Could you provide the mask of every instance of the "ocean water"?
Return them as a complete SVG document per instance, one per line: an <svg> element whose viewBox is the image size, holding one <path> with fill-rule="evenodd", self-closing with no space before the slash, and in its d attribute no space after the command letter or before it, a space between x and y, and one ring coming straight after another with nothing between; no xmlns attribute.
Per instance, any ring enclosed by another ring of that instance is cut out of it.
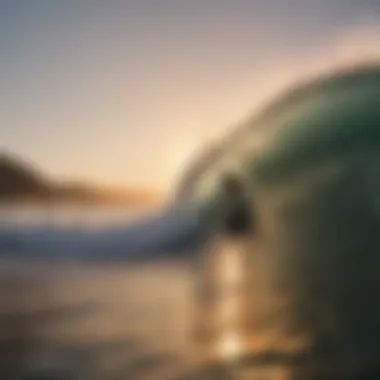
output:
<svg viewBox="0 0 380 380"><path fill-rule="evenodd" d="M147 260L84 260L81 251L82 230L106 229L110 242L115 240L127 250L130 239L145 243L148 230L155 238L150 242L165 243L168 231L175 235L188 227L179 215L155 219L147 228L133 227L154 215L156 210L136 210L104 208L21 209L8 207L1 215L0 242L0 379L9 380L53 379L58 380L98 379L103 380L258 380L363 379L362 373L369 373L364 379L378 379L372 372L362 372L363 365L378 374L378 340L362 334L368 324L377 333L377 303L363 296L367 284L361 271L357 278L343 276L351 264L339 268L323 278L331 293L322 293L322 300L332 301L310 318L307 314L320 298L307 287L308 281L297 272L295 287L283 293L271 287L278 263L263 242L249 239L237 242L221 237L200 256L206 259L195 268L190 264L192 256L179 260L174 256L166 256L164 260L152 260L156 255L146 256ZM319 326L337 311L340 318L333 327L331 340L324 341L312 351L306 349L314 337L319 338ZM311 274L320 279L319 270L327 271L315 261ZM297 341L297 327L306 329L306 340ZM292 244L288 262L296 265ZM46 245L40 243L53 232L54 239ZM20 235L23 244L8 243ZM215 289L206 282L215 278L218 285ZM40 246L47 249L47 255L38 255ZM133 250L133 255L144 255L144 251ZM308 241L324 243L308 235ZM367 283L371 291L374 287L370 277ZM287 240L274 241L283 247ZM361 313L365 306L373 313ZM286 226L291 227L291 219L286 219ZM72 242L77 247L72 255ZM118 250L119 244L108 246ZM361 338L355 342L350 335ZM341 296L340 288L347 296ZM205 278L199 270L204 269Z"/></svg>
<svg viewBox="0 0 380 380"><path fill-rule="evenodd" d="M33 250L21 256L6 251L6 246L0 246L0 355L0 379L50 379L60 380L89 379L161 380L210 379L225 379L228 375L219 368L201 368L194 352L193 341L191 337L194 302L194 273L182 262L171 260L160 262L129 263L121 261L108 263L85 262L75 259L54 261L43 258L35 259ZM102 228L122 224L132 226L153 211L148 209L121 209L105 207L58 207L54 208L22 207L2 205L0 215L0 225L3 230L19 231L53 229L57 231Z"/></svg>

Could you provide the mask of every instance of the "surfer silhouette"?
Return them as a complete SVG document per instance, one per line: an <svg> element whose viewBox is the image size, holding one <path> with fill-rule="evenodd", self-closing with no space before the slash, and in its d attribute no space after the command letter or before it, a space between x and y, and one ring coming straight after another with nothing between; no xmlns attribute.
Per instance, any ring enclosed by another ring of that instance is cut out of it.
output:
<svg viewBox="0 0 380 380"><path fill-rule="evenodd" d="M221 184L222 190L222 196L224 197L226 204L226 213L223 225L223 232L229 235L235 236L239 236L253 230L254 227L253 222L253 216L249 201L244 192L244 187L240 180L231 174L227 174L222 180Z"/></svg>

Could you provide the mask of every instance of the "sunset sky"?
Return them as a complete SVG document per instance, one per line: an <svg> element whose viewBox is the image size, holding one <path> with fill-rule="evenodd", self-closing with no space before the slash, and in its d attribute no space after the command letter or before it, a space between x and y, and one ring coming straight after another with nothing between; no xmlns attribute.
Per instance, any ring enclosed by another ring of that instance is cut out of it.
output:
<svg viewBox="0 0 380 380"><path fill-rule="evenodd" d="M373 0L109 0L0 0L0 149L17 153L38 165L49 174L72 179L84 179L112 185L148 186L166 189L195 148L217 136L259 106L262 100L284 84L301 74L320 70L339 63L380 56L380 2Z"/></svg>

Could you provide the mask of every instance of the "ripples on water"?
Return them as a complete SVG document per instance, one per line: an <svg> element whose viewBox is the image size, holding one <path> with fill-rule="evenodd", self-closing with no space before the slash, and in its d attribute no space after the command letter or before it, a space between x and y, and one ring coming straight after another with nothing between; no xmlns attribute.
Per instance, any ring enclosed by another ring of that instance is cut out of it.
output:
<svg viewBox="0 0 380 380"><path fill-rule="evenodd" d="M193 279L187 267L177 263L128 265L118 264L51 263L39 261L7 259L0 260L0 378L6 380L49 379L64 380L81 379L172 380L225 378L215 369L198 373L192 356L190 335ZM148 211L144 210L124 210L108 208L79 208L43 209L32 207L20 209L2 206L0 222L2 226L20 226L31 225L44 226L83 227L105 225L122 221L132 222Z"/></svg>
<svg viewBox="0 0 380 380"><path fill-rule="evenodd" d="M230 380L230 372L212 365L207 368L198 364L203 346L194 346L194 286L199 282L187 265L172 261L159 262L105 264L68 261L64 263L10 258L0 260L0 380L11 380L88 380ZM223 285L207 302L211 317L206 314L199 319L207 329L207 335L215 329L219 335L214 354L231 363L231 357L239 357L239 380L300 380L317 379L316 375L307 377L291 370L304 358L294 358L278 350L287 343L278 332L270 316L275 317L276 304L271 305L270 298L264 290L267 279L264 262L260 261L261 255L255 255L255 264L248 264L251 269L249 280L239 277L242 263L236 260L237 255L230 249L220 249L217 261L212 264ZM43 210L37 208L1 210L0 224L16 226L35 225L41 226L84 227L117 224L121 221L133 222L150 211L84 207ZM254 303L246 303L241 288L247 285ZM253 297L252 289L256 289L257 297ZM338 379L324 376L323 379ZM265 314L265 309L273 314Z"/></svg>
<svg viewBox="0 0 380 380"><path fill-rule="evenodd" d="M3 374L20 372L19 376L28 374L34 378L75 379L172 379L186 368L186 331L189 302L189 284L181 267L175 265L135 267L118 266L38 264L8 261L1 264L1 333L2 337L0 367Z"/></svg>

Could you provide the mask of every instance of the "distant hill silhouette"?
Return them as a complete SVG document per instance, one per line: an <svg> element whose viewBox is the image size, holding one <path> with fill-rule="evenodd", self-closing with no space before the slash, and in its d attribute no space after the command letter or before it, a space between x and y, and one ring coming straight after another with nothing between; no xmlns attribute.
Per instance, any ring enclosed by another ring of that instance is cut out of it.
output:
<svg viewBox="0 0 380 380"><path fill-rule="evenodd" d="M12 154L3 154L0 154L0 200L23 200L46 201L59 201L99 203L136 204L157 203L160 197L157 193L148 189L128 189L122 190L106 189L101 187L97 187L82 183L69 183L65 182L59 183L48 178L37 169L22 159Z"/></svg>
<svg viewBox="0 0 380 380"><path fill-rule="evenodd" d="M28 165L20 159L10 155L2 154L0 157L0 197L5 197L36 196L40 197L49 195L51 191L50 186L48 183L38 171Z"/></svg>

